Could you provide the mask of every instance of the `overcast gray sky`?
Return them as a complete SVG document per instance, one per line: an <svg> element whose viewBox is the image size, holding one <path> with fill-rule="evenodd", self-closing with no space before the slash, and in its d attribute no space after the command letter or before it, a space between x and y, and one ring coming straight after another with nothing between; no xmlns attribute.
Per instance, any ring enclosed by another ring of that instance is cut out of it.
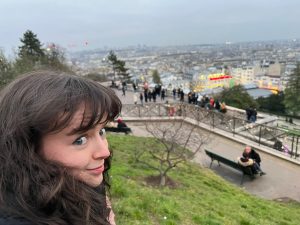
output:
<svg viewBox="0 0 300 225"><path fill-rule="evenodd" d="M228 41L237 42L241 41L287 39L300 38L300 0L190 0L57 0L0 0L0 17L1 21L0 38L0 47L4 48L6 52L20 45L19 39L28 28L36 33L42 43L54 42L72 50L97 48L105 46L112 47L121 47L140 44L153 45L171 45L217 43Z"/></svg>

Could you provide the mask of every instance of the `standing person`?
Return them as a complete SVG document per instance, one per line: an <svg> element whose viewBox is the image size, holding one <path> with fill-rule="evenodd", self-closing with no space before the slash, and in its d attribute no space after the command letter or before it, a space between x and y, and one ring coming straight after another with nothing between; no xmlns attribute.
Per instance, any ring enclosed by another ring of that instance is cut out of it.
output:
<svg viewBox="0 0 300 225"><path fill-rule="evenodd" d="M183 102L184 102L184 93L182 89L180 92L180 101Z"/></svg>
<svg viewBox="0 0 300 225"><path fill-rule="evenodd" d="M191 104L192 102L192 92L189 92L188 95L188 103Z"/></svg>
<svg viewBox="0 0 300 225"><path fill-rule="evenodd" d="M197 101L197 105L201 106L201 104L203 97L199 92L198 94Z"/></svg>
<svg viewBox="0 0 300 225"><path fill-rule="evenodd" d="M133 96L134 105L135 103L136 105L138 100L137 93L134 93Z"/></svg>
<svg viewBox="0 0 300 225"><path fill-rule="evenodd" d="M108 173L110 166L111 154L109 150L104 128L105 124L117 117L121 110L121 102L113 91L95 82L82 77L46 71L42 71L28 74L19 78L2 90L0 104L0 155L1 159L0 170L0 220L2 224L11 225L65 225L69 224L76 225L115 225L114 217L108 197L109 179Z"/></svg>
<svg viewBox="0 0 300 225"><path fill-rule="evenodd" d="M252 113L252 109L249 107L248 106L245 110L246 112L246 116L247 122L250 122L251 115Z"/></svg>
<svg viewBox="0 0 300 225"><path fill-rule="evenodd" d="M176 97L176 89L174 87L173 92L173 98L175 101Z"/></svg>
<svg viewBox="0 0 300 225"><path fill-rule="evenodd" d="M196 104L196 98L197 100L196 93L194 92L192 92L192 103L195 104Z"/></svg>
<svg viewBox="0 0 300 225"><path fill-rule="evenodd" d="M154 104L156 102L156 98L157 94L156 91L152 91L152 96Z"/></svg>
<svg viewBox="0 0 300 225"><path fill-rule="evenodd" d="M210 108L210 99L207 95L204 99L204 102L205 108L209 110Z"/></svg>
<svg viewBox="0 0 300 225"><path fill-rule="evenodd" d="M125 90L125 86L122 86L122 96L125 96L126 92Z"/></svg>
<svg viewBox="0 0 300 225"><path fill-rule="evenodd" d="M147 94L149 102L151 102L152 96L153 95L151 90L149 90Z"/></svg>
<svg viewBox="0 0 300 225"><path fill-rule="evenodd" d="M209 101L210 107L210 109L213 109L214 107L214 102L215 102L213 97L211 97Z"/></svg>
<svg viewBox="0 0 300 225"><path fill-rule="evenodd" d="M256 108L253 108L251 112L250 121L254 123L256 121L257 117L257 113Z"/></svg>
<svg viewBox="0 0 300 225"><path fill-rule="evenodd" d="M138 91L137 90L136 84L134 82L132 83L134 92Z"/></svg>
<svg viewBox="0 0 300 225"><path fill-rule="evenodd" d="M142 107L143 105L143 95L144 94L140 93L140 96L139 96Z"/></svg>
<svg viewBox="0 0 300 225"><path fill-rule="evenodd" d="M124 82L123 80L122 85L125 89L126 91L127 89L127 84L125 80Z"/></svg>
<svg viewBox="0 0 300 225"><path fill-rule="evenodd" d="M157 94L160 96L161 96L162 86L161 84L158 84L158 90Z"/></svg>
<svg viewBox="0 0 300 225"><path fill-rule="evenodd" d="M162 89L161 94L161 100L164 101L165 97L165 89Z"/></svg>
<svg viewBox="0 0 300 225"><path fill-rule="evenodd" d="M146 89L145 88L144 93L145 103L149 102L148 101L148 90Z"/></svg>

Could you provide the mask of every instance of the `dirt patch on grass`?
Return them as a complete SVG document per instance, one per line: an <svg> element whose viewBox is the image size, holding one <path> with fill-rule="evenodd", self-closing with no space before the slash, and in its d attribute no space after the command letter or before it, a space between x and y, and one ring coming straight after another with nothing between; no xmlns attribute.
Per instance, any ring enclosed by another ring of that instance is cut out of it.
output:
<svg viewBox="0 0 300 225"><path fill-rule="evenodd" d="M158 175L156 176L149 176L145 178L145 181L147 185L154 187L159 187L160 185L160 176ZM175 181L169 177L166 177L166 187L168 187L172 189L178 188L180 185L180 183Z"/></svg>
<svg viewBox="0 0 300 225"><path fill-rule="evenodd" d="M274 199L274 201L284 203L299 203L300 205L300 202L297 201L291 198L287 197L282 197Z"/></svg>

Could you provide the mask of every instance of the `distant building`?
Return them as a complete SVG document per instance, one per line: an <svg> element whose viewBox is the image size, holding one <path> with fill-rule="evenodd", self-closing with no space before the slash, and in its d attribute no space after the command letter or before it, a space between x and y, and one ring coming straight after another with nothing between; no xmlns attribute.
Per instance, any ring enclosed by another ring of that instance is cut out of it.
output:
<svg viewBox="0 0 300 225"><path fill-rule="evenodd" d="M200 92L203 90L216 88L221 87L229 87L233 81L232 76L224 73L216 73L214 74L201 74L199 75L197 80L195 80L194 91L196 92Z"/></svg>
<svg viewBox="0 0 300 225"><path fill-rule="evenodd" d="M255 66L245 66L245 65L235 68L232 69L232 76L236 79L238 83L243 84L254 83L258 85L258 87L268 89L277 90L282 90L285 88L281 79L284 73L285 69L285 65L278 62L267 62L263 61L262 63L254 65Z"/></svg>

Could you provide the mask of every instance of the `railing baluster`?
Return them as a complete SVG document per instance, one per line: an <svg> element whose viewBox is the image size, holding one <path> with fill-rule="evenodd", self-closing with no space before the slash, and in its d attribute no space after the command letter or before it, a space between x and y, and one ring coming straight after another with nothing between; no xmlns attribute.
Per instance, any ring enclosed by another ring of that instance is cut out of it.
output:
<svg viewBox="0 0 300 225"><path fill-rule="evenodd" d="M295 160L297 157L298 151L299 137L297 137L296 141L296 145L295 156Z"/></svg>
<svg viewBox="0 0 300 225"><path fill-rule="evenodd" d="M292 140L291 153L291 159L293 157L294 147L294 141L295 135L292 136Z"/></svg>
<svg viewBox="0 0 300 225"><path fill-rule="evenodd" d="M236 121L235 117L233 117L233 137L235 134L235 125Z"/></svg>
<svg viewBox="0 0 300 225"><path fill-rule="evenodd" d="M261 137L262 129L262 125L259 125L259 142L258 142L260 146L261 142Z"/></svg>

